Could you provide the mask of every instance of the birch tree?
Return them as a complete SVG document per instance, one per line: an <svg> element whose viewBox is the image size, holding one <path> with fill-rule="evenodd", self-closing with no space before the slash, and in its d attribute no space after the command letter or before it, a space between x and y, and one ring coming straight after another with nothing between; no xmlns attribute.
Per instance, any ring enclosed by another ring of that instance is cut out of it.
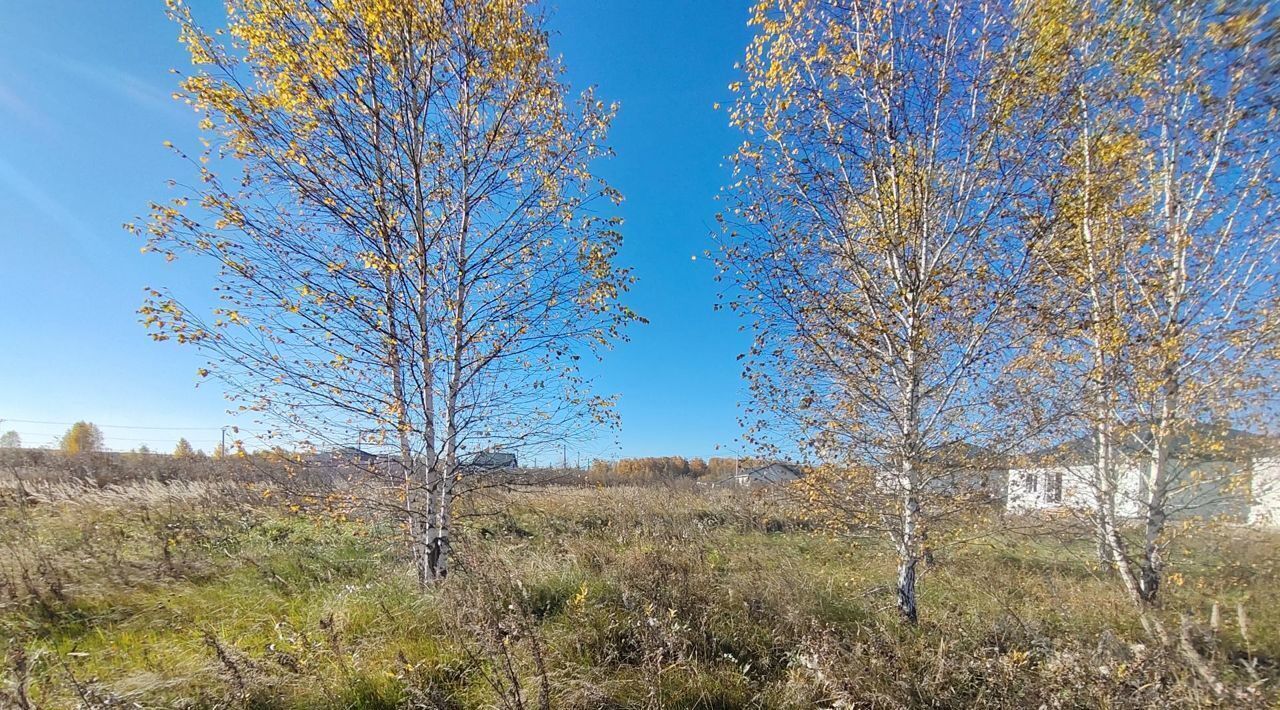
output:
<svg viewBox="0 0 1280 710"><path fill-rule="evenodd" d="M1060 96L1061 113L1055 117L1051 158L1044 164L1043 197L1052 236L1036 249L1040 270L1039 332L1044 338L1037 349L1048 354L1039 373L1068 405L1072 416L1055 434L1071 437L1081 425L1090 432L1093 453L1080 476L1094 502L1088 519L1095 532L1098 559L1111 568L1124 563L1117 508L1123 465L1120 455L1122 433L1132 418L1121 399L1132 370L1130 358L1133 334L1128 320L1134 297L1123 266L1131 262L1142 246L1128 238L1134 216L1124 194L1136 175L1135 141L1126 126L1122 86L1114 82L1096 81L1098 75L1116 76L1117 66L1131 60L1121 27L1125 19L1111 2L1020 4L1023 31L1020 39L1043 91Z"/></svg>
<svg viewBox="0 0 1280 710"><path fill-rule="evenodd" d="M1173 463L1171 452L1185 459L1217 457L1231 436L1237 449L1246 438L1205 423L1240 414L1261 403L1274 384L1278 257L1276 213L1274 49L1263 10L1247 4L1162 1L1135 3L1097 2L1043 3L1029 6L1031 35L1057 57L1049 61L1073 107L1060 126L1056 209L1061 228L1042 253L1051 272L1046 297L1066 306L1057 310L1058 366L1073 372L1071 353L1083 353L1085 390L1079 419L1093 430L1096 444L1091 479L1101 551L1137 604L1156 601L1171 518L1234 495L1246 471L1229 467L1207 469ZM1135 564L1115 513L1120 476L1125 465L1138 471L1137 502L1145 530ZM1137 451L1145 461L1123 461L1119 450Z"/></svg>
<svg viewBox="0 0 1280 710"><path fill-rule="evenodd" d="M917 575L928 537L964 500L945 452L999 448L1015 396L1008 373L1017 366L1022 288L1029 273L1026 244L1042 229L1028 214L1035 191L1027 166L1035 162L1046 109L1016 81L1016 56L1010 52L1010 17L1000 5L962 2L813 2L766 0L753 9L757 35L748 49L731 117L746 137L734 160L721 264L731 289L728 306L744 315L756 336L744 369L753 397L745 416L755 443L817 461L820 473L802 483L807 499L846 529L879 531L891 539L897 558L897 607L907 622L917 621Z"/></svg>
<svg viewBox="0 0 1280 710"><path fill-rule="evenodd" d="M147 238L145 249L172 258L191 254L217 266L217 308L200 309L168 290L152 289L141 313L156 338L195 344L212 356L200 375L219 378L240 408L317 443L361 442L394 448L402 504L419 579L424 585L447 576L455 498L468 488L465 452L493 446L537 446L611 419L609 401L593 395L577 363L606 349L633 315L619 300L632 278L613 262L621 237L607 211L621 197L591 172L592 162L610 154L603 140L614 111L588 91L571 98L558 61L549 54L541 10L523 0L227 0L226 26L207 30L181 1L168 6L195 67L178 94L202 114L203 149L192 154L175 148L199 177L170 200L153 204L148 219L133 228Z"/></svg>
<svg viewBox="0 0 1280 710"><path fill-rule="evenodd" d="M1276 62L1274 26L1263 7L1243 2L1205 3L1171 0L1144 5L1140 53L1147 61L1134 73L1132 93L1140 103L1133 128L1141 156L1132 201L1143 208L1140 222L1145 248L1128 272L1137 300L1136 392L1132 392L1146 439L1142 507L1144 519L1139 588L1143 601L1154 602L1161 584L1169 516L1199 503L1193 489L1200 486L1229 496L1232 472L1193 472L1170 461L1173 448L1211 453L1228 443L1218 439L1225 431L1192 427L1198 421L1224 419L1247 409L1273 385L1280 299L1280 234L1277 169L1277 93L1273 87Z"/></svg>

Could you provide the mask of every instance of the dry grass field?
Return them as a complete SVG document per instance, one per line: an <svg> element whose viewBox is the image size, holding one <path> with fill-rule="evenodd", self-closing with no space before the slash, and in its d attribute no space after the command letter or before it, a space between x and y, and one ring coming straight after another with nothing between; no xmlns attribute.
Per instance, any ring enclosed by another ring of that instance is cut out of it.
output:
<svg viewBox="0 0 1280 710"><path fill-rule="evenodd" d="M741 491L654 487L548 488L474 500L460 532L458 567L443 585L424 593L417 590L395 521L367 515L312 512L235 482L135 482L106 487L52 482L29 485L23 502L7 494L0 518L0 638L6 639L0 706L27 708L330 708L1135 707L1270 706L1280 698L1280 578L1275 539L1239 529L1222 531L1183 553L1161 614L1207 659L1225 687L1216 689L1199 678L1176 650L1152 647L1114 581L1089 566L1089 543L1066 536L994 534L939 554L922 577L922 623L915 629L899 623L890 596L893 562L875 541L831 537L805 527L776 499Z"/></svg>

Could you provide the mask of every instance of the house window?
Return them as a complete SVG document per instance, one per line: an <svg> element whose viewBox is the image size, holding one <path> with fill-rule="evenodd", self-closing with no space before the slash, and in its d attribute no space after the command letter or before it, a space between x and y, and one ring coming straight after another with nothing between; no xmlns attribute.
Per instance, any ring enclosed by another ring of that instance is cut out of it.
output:
<svg viewBox="0 0 1280 710"><path fill-rule="evenodd" d="M1046 474L1046 498L1048 502L1055 503L1060 503L1062 500L1063 486L1063 476L1060 470L1055 472L1050 472Z"/></svg>
<svg viewBox="0 0 1280 710"><path fill-rule="evenodd" d="M1024 477L1025 486L1028 491L1033 493L1038 491L1038 478L1035 472L1028 472Z"/></svg>

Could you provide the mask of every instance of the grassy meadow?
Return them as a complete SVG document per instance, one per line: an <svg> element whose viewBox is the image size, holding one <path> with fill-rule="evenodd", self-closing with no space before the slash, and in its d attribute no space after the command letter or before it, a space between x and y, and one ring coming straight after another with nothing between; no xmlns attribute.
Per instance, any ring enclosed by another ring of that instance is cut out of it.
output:
<svg viewBox="0 0 1280 710"><path fill-rule="evenodd" d="M1089 543L1068 535L993 534L939 553L922 576L922 623L914 629L898 622L891 595L894 562L877 540L830 536L806 527L781 502L758 492L657 487L566 487L514 492L474 500L462 520L455 569L443 585L425 592L417 590L395 521L372 516L309 513L239 484L210 482L135 482L105 487L55 482L30 487L24 501L5 497L0 520L0 639L6 639L0 708L391 708L1224 707L1275 706L1280 675L1280 575L1274 538L1236 528L1217 532L1181 554L1161 614L1210 665L1221 687L1200 678L1177 649L1152 646L1114 582L1089 565Z"/></svg>

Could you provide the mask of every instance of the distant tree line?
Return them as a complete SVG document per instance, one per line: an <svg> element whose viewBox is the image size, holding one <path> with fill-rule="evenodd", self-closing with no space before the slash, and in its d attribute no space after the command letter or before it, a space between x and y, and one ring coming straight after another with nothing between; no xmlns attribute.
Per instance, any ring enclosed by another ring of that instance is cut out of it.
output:
<svg viewBox="0 0 1280 710"><path fill-rule="evenodd" d="M95 423L84 421L77 421L56 441L59 452L71 456L92 455L106 452L105 439L100 428ZM201 450L194 448L186 438L178 438L172 454L174 458L203 458L207 455ZM0 435L0 449L23 449L20 432L10 430ZM155 453L144 442L128 454L145 455ZM223 458L226 454L226 449L221 443L214 447L213 458Z"/></svg>
<svg viewBox="0 0 1280 710"><path fill-rule="evenodd" d="M735 467L748 468L756 464L750 460L729 457L691 458L679 456L623 458L614 461L597 459L593 461L587 474L587 482L609 484L638 484L682 480L719 480L735 474Z"/></svg>

